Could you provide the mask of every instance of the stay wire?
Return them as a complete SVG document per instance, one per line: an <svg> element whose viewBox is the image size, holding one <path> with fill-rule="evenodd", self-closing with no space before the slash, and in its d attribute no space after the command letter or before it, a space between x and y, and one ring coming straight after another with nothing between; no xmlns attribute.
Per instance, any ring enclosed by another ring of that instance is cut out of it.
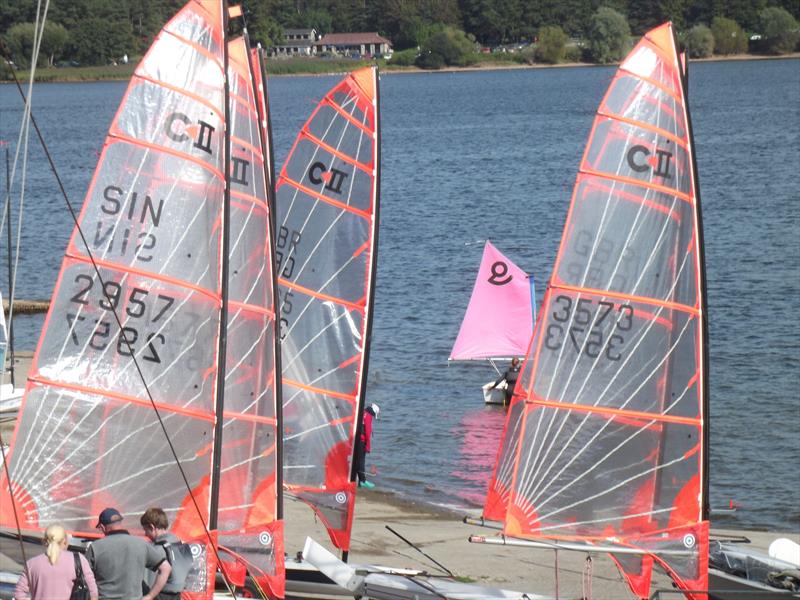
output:
<svg viewBox="0 0 800 600"><path fill-rule="evenodd" d="M24 545L19 517L15 500L13 487L11 483L10 470L3 440L0 432L0 452L3 462L3 467L7 482L22 560L24 565L24 576L28 579L28 588L33 590L31 576L27 566L27 557ZM45 0L45 5L43 11L40 0L37 5L29 84L29 96L32 96L33 83L49 4L49 0ZM33 120L30 103L25 98L23 116L15 154L14 169L16 170L22 139L24 138L23 170L27 168L27 155L29 135L29 127L28 122ZM19 255L19 247L21 235L22 209L24 198L25 177L23 172L23 178L20 195L20 211L15 262L13 270L14 276L11 280L9 294L9 323L13 318L13 302ZM0 223L0 232L3 228L6 212L9 216L9 234L11 225L10 218L10 210L12 178L7 171L8 183L8 191L5 201L3 213ZM21 94L22 90L13 68L9 69ZM4 55L9 56L4 42L0 39L0 50ZM1 370L2 374L1 380L5 376L4 363ZM9 246L9 268L11 261L11 250Z"/></svg>
<svg viewBox="0 0 800 600"><path fill-rule="evenodd" d="M120 337L124 342L155 414L191 499L192 503L203 526L204 532L212 548L218 563L222 562L221 558L196 499L168 432L153 397L127 335L123 330L123 325L110 296L107 292L104 280L79 223L78 216L67 194L46 143L32 112L29 112L30 121L34 128L57 184L83 244L88 257L100 284L104 296L109 306L120 331ZM12 76L23 101L27 103L27 98L16 75L12 69ZM235 599L236 595L223 569L220 569L225 585ZM6 48L3 44L3 54L6 55ZM8 484L11 490L11 481L9 477ZM3 459L5 464L5 452L3 452Z"/></svg>

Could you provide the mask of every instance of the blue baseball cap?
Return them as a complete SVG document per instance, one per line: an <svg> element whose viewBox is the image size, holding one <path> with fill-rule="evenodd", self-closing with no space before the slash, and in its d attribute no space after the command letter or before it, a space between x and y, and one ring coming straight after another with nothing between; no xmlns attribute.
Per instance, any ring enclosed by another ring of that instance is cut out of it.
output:
<svg viewBox="0 0 800 600"><path fill-rule="evenodd" d="M113 523L119 522L123 520L121 513L117 509L109 507L103 510L99 515L98 522L96 526L97 528L101 525L109 525Z"/></svg>

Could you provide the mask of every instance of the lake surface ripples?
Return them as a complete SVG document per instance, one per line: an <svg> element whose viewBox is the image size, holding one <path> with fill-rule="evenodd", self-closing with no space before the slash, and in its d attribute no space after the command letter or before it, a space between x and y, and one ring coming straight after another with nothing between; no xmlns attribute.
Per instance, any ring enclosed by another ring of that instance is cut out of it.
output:
<svg viewBox="0 0 800 600"><path fill-rule="evenodd" d="M479 386L496 375L485 364L446 364L469 297L485 238L535 278L540 299L556 253L577 169L595 111L613 75L613 67L385 75L381 81L382 137L382 194L378 273L368 396L382 407L369 464L380 487L423 500L464 507L481 504L505 416L502 409L483 407ZM714 526L800 530L800 492L798 486L800 402L800 194L796 176L800 163L800 60L704 62L690 66L690 95L704 217L710 323L711 455L711 506L726 506L731 498L742 507L738 513L714 520ZM34 110L72 202L82 202L109 124L126 87L124 83L42 84L34 90ZM39 148L32 137L16 298L45 299L51 294L72 223ZM276 78L269 82L277 164L281 165L299 128L337 76ZM0 139L15 141L21 108L15 88L0 85ZM15 319L17 348L34 348L42 319ZM5 251L0 273L6 273Z"/></svg>

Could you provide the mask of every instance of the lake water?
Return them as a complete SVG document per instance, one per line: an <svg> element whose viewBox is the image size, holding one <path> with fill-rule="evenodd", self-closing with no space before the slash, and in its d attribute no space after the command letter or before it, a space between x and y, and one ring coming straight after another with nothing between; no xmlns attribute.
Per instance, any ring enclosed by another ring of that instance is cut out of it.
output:
<svg viewBox="0 0 800 600"><path fill-rule="evenodd" d="M483 407L479 386L496 375L486 364L446 364L465 309L486 238L536 279L540 295L549 278L577 169L595 111L615 70L611 67L390 75L382 76L382 195L378 275L368 395L382 407L368 464L379 487L422 500L458 506L476 506L482 500L504 418L503 409ZM711 450L711 505L724 507L731 498L742 507L732 516L715 519L714 526L800 530L800 435L800 216L797 174L800 168L800 60L770 60L691 64L690 93L704 215L710 320ZM125 83L41 84L34 91L34 110L71 200L80 206L108 126L124 91ZM32 138L16 298L45 299L50 295L72 225L54 179L45 166L38 145ZM281 165L297 132L317 102L338 77L275 78L269 82L277 163ZM0 139L15 141L22 107L14 87L0 85ZM18 348L33 349L42 319L22 317L15 322Z"/></svg>

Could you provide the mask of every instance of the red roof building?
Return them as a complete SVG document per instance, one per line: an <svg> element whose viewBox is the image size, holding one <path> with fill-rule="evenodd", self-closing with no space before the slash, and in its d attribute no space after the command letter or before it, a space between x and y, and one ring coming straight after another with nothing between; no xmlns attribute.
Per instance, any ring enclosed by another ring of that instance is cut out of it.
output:
<svg viewBox="0 0 800 600"><path fill-rule="evenodd" d="M391 52L391 41L381 36L376 32L361 32L359 33L344 33L328 34L322 37L316 44L319 52L329 52L351 56L355 55L366 56L384 55Z"/></svg>

